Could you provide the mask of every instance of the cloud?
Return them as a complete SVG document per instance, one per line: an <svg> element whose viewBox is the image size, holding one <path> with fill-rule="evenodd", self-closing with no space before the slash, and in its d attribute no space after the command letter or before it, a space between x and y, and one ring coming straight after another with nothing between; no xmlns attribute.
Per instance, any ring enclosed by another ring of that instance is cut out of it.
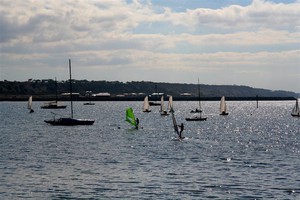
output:
<svg viewBox="0 0 300 200"><path fill-rule="evenodd" d="M150 80L160 77L162 81L169 73L175 78L190 81L190 77L199 72L205 73L210 79L217 80L216 73L223 79L221 72L229 68L236 74L241 74L245 72L268 71L280 72L279 68L288 66L287 73L293 74L299 64L300 12L300 0L293 3L275 3L271 1L255 0L246 6L234 5L216 9L199 8L186 10L179 12L173 10L169 7L161 7L150 1L127 1L95 0L91 1L79 0L51 0L45 1L23 0L1 0L0 5L0 21L1 67L6 79L15 77L20 79L33 73L37 75L53 77L55 75L41 71L46 69L53 71L63 67L66 60L72 57L84 79L96 79L96 73L107 75L106 79L122 78L125 72L130 72L134 78L142 78ZM17 75L13 72L20 68L28 70L28 74L24 73ZM166 75L158 75L151 72L159 69ZM277 70L270 68L275 66Z"/></svg>
<svg viewBox="0 0 300 200"><path fill-rule="evenodd" d="M254 0L251 4L247 6L233 5L223 8L217 9L212 9L200 8L192 10L186 10L186 12L178 13L173 13L169 10L166 10L163 17L173 23L174 25L191 26L195 28L204 26L221 28L228 29L249 29L247 28L255 29L265 27L280 29L284 29L287 28L294 29L295 27L299 27L300 23L299 19L300 17L299 8L300 10L300 2L296 1L295 3L285 4L281 3L277 4L270 1L258 0Z"/></svg>

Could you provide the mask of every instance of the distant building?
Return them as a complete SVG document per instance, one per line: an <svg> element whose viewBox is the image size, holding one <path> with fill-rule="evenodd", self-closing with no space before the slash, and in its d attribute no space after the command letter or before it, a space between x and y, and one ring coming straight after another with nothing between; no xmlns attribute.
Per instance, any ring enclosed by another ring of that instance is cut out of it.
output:
<svg viewBox="0 0 300 200"><path fill-rule="evenodd" d="M191 96L191 93L182 93L179 95L184 96Z"/></svg>
<svg viewBox="0 0 300 200"><path fill-rule="evenodd" d="M163 93L153 93L150 95L155 96L161 96L165 94Z"/></svg>
<svg viewBox="0 0 300 200"><path fill-rule="evenodd" d="M118 95L115 96L117 97L124 97L126 96L122 94L118 94Z"/></svg>
<svg viewBox="0 0 300 200"><path fill-rule="evenodd" d="M93 94L93 96L98 97L109 97L112 95L110 93L104 92L102 93Z"/></svg>
<svg viewBox="0 0 300 200"><path fill-rule="evenodd" d="M71 93L63 93L60 95L65 96L70 96ZM80 96L80 93L72 93L72 96Z"/></svg>
<svg viewBox="0 0 300 200"><path fill-rule="evenodd" d="M143 96L146 94L144 93L125 93L122 95L127 96Z"/></svg>

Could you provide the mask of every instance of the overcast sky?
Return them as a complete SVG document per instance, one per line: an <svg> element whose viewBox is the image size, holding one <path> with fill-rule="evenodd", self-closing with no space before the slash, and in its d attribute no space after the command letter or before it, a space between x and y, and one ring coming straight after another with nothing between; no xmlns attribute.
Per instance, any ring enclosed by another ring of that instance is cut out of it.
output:
<svg viewBox="0 0 300 200"><path fill-rule="evenodd" d="M147 81L181 83L196 83L199 77L201 84L244 85L259 88L300 92L300 0L163 0L20 0L0 0L0 6L1 80L54 79L64 80L68 79L68 58L72 60L72 74L75 79L119 81Z"/></svg>

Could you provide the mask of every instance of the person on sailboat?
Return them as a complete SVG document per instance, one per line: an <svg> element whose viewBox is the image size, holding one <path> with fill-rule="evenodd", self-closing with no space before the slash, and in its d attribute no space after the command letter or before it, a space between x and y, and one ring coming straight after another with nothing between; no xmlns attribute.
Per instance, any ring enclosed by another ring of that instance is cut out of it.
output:
<svg viewBox="0 0 300 200"><path fill-rule="evenodd" d="M140 119L136 118L136 127L134 128L138 129L139 124L139 120Z"/></svg>
<svg viewBox="0 0 300 200"><path fill-rule="evenodd" d="M181 123L182 124L177 126L180 127L179 138L180 139L184 139L184 136L183 138L182 133L184 129L184 125L185 124Z"/></svg>

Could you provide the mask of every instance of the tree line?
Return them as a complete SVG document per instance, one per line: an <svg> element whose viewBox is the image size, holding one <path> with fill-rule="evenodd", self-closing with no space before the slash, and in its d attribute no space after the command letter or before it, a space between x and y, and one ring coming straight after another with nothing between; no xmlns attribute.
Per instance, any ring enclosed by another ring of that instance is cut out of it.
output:
<svg viewBox="0 0 300 200"><path fill-rule="evenodd" d="M135 93L137 94L142 93L146 95L150 95L155 92L176 96L188 95L192 97L198 97L198 84L169 83L159 82L133 81L129 82L109 81L104 81L72 80L73 92L79 93L83 95L88 91L92 91L93 94L104 92L110 93L113 97L114 95L131 94ZM20 82L22 81L0 81L0 95L55 95L57 87L58 94L69 92L69 80L65 81L57 81L50 79L45 80L31 80ZM200 97L218 97L222 96L231 97L253 97L257 96L264 97L296 97L297 93L286 91L276 91L245 86L233 85L212 85L200 84Z"/></svg>

